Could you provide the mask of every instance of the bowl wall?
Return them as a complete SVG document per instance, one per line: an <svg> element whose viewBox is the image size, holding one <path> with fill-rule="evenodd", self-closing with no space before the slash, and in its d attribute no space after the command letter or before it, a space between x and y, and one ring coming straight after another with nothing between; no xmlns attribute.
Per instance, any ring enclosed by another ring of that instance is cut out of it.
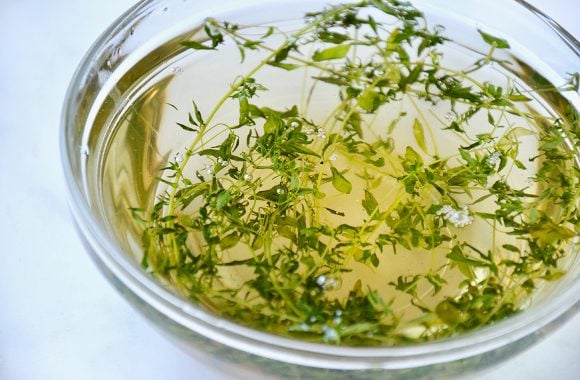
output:
<svg viewBox="0 0 580 380"><path fill-rule="evenodd" d="M492 326L450 340L402 348L366 349L338 348L297 342L240 327L196 307L154 281L150 275L142 270L136 257L139 250L138 241L132 236L121 235L112 226L129 214L118 211L117 200L133 206L144 199L125 199L103 190L103 158L99 153L116 132L108 129L115 114L135 89L133 84L152 74L152 68L170 65L177 52L177 42L190 36L192 27L210 16L242 23L261 23L284 18L298 18L308 11L317 9L329 1L201 1L142 1L118 19L92 47L78 69L69 89L63 114L62 147L64 168L69 190L71 210L86 247L99 268L120 293L143 315L165 334L193 356L211 362L232 376L251 378L312 378L328 376L332 378L440 378L484 370L526 349L578 311L580 295L580 264L576 253L570 262L571 272L562 280L546 286L532 307L527 311ZM446 25L446 33L459 43L484 52L488 47L480 39L477 29L482 29L509 40L512 48L506 59L527 64L552 83L563 83L567 73L580 71L578 42L550 21L518 1L464 1L459 4L451 0L434 1L416 0L417 7L425 12L430 23ZM150 187L161 162L154 165L124 165L111 169L120 182ZM569 103L580 110L578 93L565 95ZM167 157L172 150L170 146L158 156ZM140 160L148 160L147 154L139 151ZM147 131L137 131L136 136L147 135Z"/></svg>

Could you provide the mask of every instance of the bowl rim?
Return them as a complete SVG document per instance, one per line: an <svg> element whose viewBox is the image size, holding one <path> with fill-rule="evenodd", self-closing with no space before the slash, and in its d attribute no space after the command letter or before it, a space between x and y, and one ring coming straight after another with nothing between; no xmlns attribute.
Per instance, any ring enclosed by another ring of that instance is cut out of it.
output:
<svg viewBox="0 0 580 380"><path fill-rule="evenodd" d="M234 348L264 357L291 363L329 368L353 369L376 368L378 362L385 368L408 368L466 358L482 354L523 338L563 316L568 312L577 313L580 309L580 280L559 294L543 302L543 307L532 312L520 313L494 324L450 338L401 346L375 347L355 347L306 342L246 327L211 313L174 294L143 271L119 249L113 244L109 235L92 212L81 187L75 178L74 168L70 158L76 153L68 151L67 132L74 124L74 97L93 60L105 43L137 14L142 14L162 4L164 0L143 0L129 9L108 27L92 45L75 71L66 95L61 117L60 140L61 161L65 179L70 211L80 230L105 266L127 287L154 308L174 321L205 337ZM546 23L576 54L580 56L580 43L569 33L551 18L524 0L511 0L537 16L541 22ZM350 363L345 363L345 359L351 359ZM268 2L273 0L256 0Z"/></svg>

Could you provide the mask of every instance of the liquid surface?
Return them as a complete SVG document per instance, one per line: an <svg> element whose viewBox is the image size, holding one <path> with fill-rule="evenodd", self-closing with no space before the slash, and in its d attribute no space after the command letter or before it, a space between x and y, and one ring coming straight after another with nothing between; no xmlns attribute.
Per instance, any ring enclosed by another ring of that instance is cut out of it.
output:
<svg viewBox="0 0 580 380"><path fill-rule="evenodd" d="M112 229L148 268L162 281L209 310L260 329L307 340L356 345L396 344L435 339L466 331L509 316L527 303L534 290L564 274L560 261L571 249L578 201L572 125L529 86L529 78L516 76L497 61L484 62L487 56L445 41L416 53L424 29L417 27L411 44L397 40L402 27L388 18L374 32L383 39L363 38L375 30L368 22L358 26L333 24L313 30L298 22L278 24L269 36L267 26L232 30L217 22L208 24L210 33L153 71L147 80L134 85L131 96L111 122L114 133L107 139L102 182L104 205L113 217ZM348 11L333 9L343 24ZM356 10L382 19L375 9ZM491 37L491 53L502 43ZM219 32L224 40L210 50ZM315 22L329 16L324 12L314 17ZM298 34L295 46L287 41Z"/></svg>

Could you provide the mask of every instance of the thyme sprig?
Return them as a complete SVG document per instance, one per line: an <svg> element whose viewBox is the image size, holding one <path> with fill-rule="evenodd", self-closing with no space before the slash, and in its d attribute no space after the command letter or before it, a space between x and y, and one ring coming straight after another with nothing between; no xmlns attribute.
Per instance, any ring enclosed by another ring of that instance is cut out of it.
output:
<svg viewBox="0 0 580 380"><path fill-rule="evenodd" d="M578 120L576 112L566 119L537 114L519 105L530 102L535 94L508 80L507 86L477 80L475 74L489 65L503 62L493 57L496 49L509 49L509 42L479 30L490 52L462 71L444 66L443 45L450 42L439 27L429 28L422 13L407 3L395 0L367 0L306 14L304 26L292 33L273 26L244 27L212 19L206 20L200 39L182 42L187 49L218 51L234 44L244 62L251 53L262 57L257 65L237 78L211 110L201 110L195 101L186 121L177 125L193 135L190 145L167 165L160 180L167 188L149 213L133 210L136 219L144 224L142 264L197 303L235 321L272 332L308 340L351 345L388 345L446 337L500 320L520 310L524 297L543 282L561 277L560 261L570 251L578 232ZM258 95L268 93L268 84L257 81L259 72L274 69L284 73L302 69L311 80L306 105L275 109L259 104ZM361 267L378 274L399 255L424 255L430 263L426 269L405 268L395 281L383 284L391 294L362 278L351 278ZM334 86L338 103L328 115L311 117L307 111L318 86ZM493 242L486 247L462 237L462 230L487 228ZM449 156L440 157L441 132L461 142ZM225 104L234 103L239 111L235 123L217 122ZM531 164L538 168L526 186L512 180L514 173L525 173ZM537 155L529 157L521 151L526 138L537 140ZM425 113L423 104L449 107L445 116ZM573 90L579 79L575 73L566 84L552 91ZM207 162L204 168L191 169L192 162ZM400 104L400 112L392 114L392 106ZM389 122L381 125L386 112ZM406 133L412 140L398 138Z"/></svg>

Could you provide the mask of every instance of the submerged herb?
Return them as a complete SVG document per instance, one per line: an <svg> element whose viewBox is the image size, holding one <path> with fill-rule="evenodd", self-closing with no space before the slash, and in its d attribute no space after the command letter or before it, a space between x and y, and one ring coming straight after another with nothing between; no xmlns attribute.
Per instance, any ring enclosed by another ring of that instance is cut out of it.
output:
<svg viewBox="0 0 580 380"><path fill-rule="evenodd" d="M188 49L216 51L234 43L244 61L252 54L262 54L260 63L242 75L232 77L232 85L211 110L201 110L195 102L187 120L177 126L193 135L189 147L168 164L160 180L167 188L149 213L132 207L137 222L144 224L142 264L202 306L245 325L301 339L348 345L391 345L446 337L500 320L518 311L528 293L545 281L555 280L563 274L558 262L570 251L579 228L578 206L579 182L575 157L578 147L577 114L567 120L524 111L518 104L531 101L535 95L509 79L506 86L476 80L477 72L494 61L494 49L509 49L509 42L478 30L491 52L462 71L446 67L441 47L450 40L440 34L440 28L428 28L421 12L404 2L393 0L368 0L307 14L303 28L290 33L273 26L254 28L252 33L236 25L211 19L204 25L205 38L182 43ZM308 103L275 110L257 102L268 94L268 84L257 81L260 71L273 68L283 73L302 69L313 83L304 92L313 95L316 86L335 86L337 106L321 120L308 116ZM396 280L384 284L394 295L385 298L385 290L352 275L365 268L372 274L402 255L423 255L429 269L404 268ZM234 103L239 113L230 125L215 121L225 104ZM450 155L441 156L439 134L461 142ZM537 153L530 157L520 150L528 137L537 140ZM492 242L483 246L468 238L487 228ZM423 114L424 104L448 110L443 117ZM537 170L524 186L512 179L525 174L532 164ZM203 168L190 169L193 161L206 163ZM396 104L406 105L397 114L391 111ZM388 112L386 125L376 124Z"/></svg>

